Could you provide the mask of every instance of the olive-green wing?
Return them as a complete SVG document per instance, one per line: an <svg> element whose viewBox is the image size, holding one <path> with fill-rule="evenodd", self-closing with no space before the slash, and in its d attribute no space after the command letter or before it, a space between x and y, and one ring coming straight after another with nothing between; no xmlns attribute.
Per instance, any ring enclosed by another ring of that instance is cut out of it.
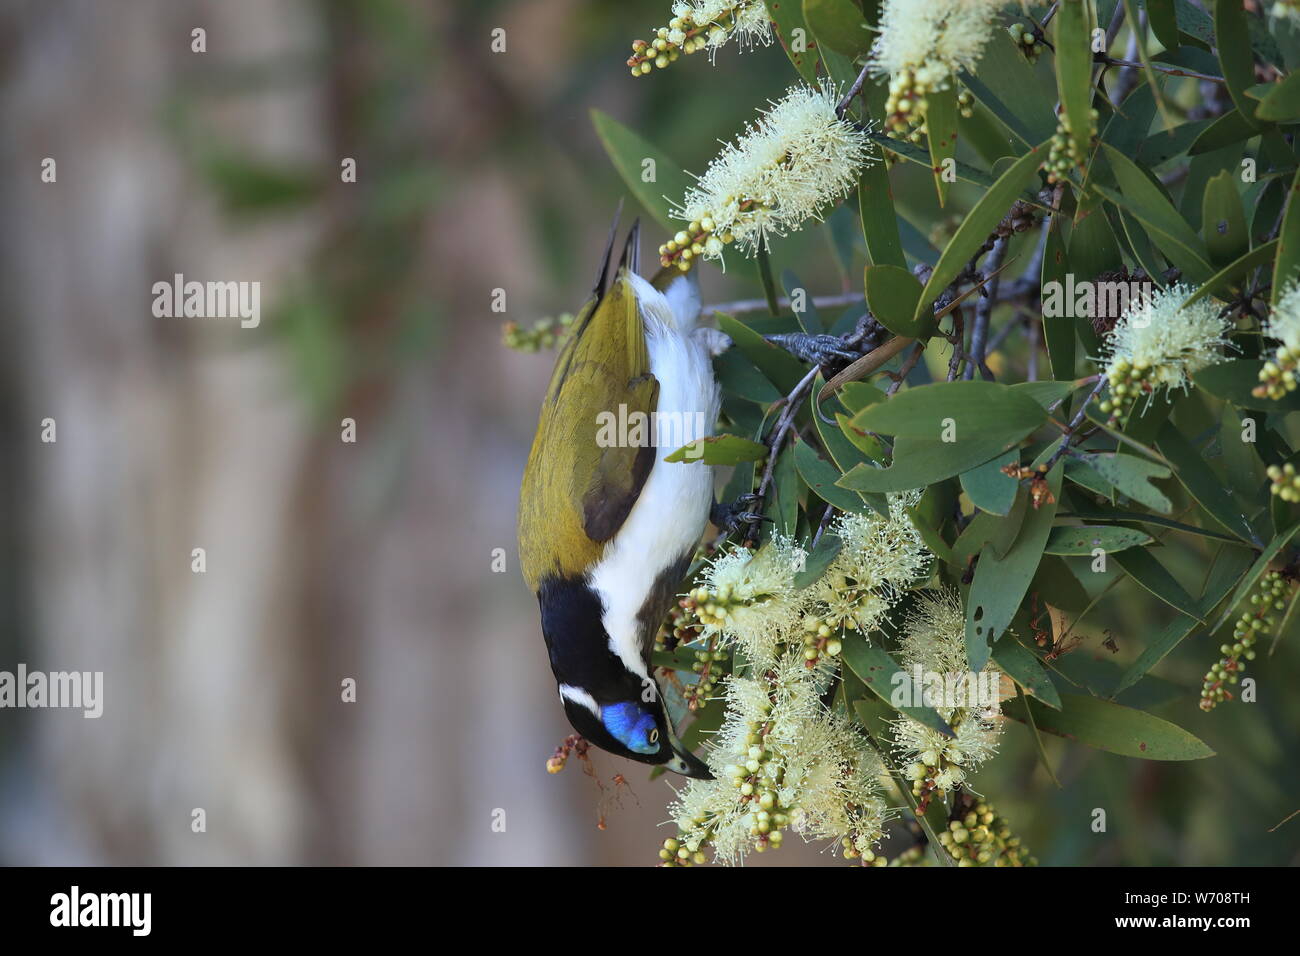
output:
<svg viewBox="0 0 1300 956"><path fill-rule="evenodd" d="M643 421L643 436L657 405L658 382L650 372L648 351L636 300L621 270L608 291L579 322L572 338L559 357L524 474L519 513L519 543L523 574L533 590L548 573L575 578L599 559L605 543L618 531L637 499L654 461L655 449L648 444L629 445L621 426Z"/></svg>

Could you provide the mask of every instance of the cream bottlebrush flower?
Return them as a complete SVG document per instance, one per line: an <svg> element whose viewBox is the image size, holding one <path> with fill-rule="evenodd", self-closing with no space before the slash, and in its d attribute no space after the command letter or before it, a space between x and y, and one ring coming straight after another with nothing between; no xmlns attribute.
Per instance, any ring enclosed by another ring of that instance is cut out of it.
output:
<svg viewBox="0 0 1300 956"><path fill-rule="evenodd" d="M725 641L738 643L753 662L765 666L776 658L779 645L798 621L805 597L795 587L795 577L804 566L807 554L787 536L773 535L771 539L755 552L737 545L718 557L703 573L700 585L688 596L702 625L701 637L720 634Z"/></svg>
<svg viewBox="0 0 1300 956"><path fill-rule="evenodd" d="M1110 414L1113 421L1124 421L1143 394L1150 398L1159 387L1187 389L1192 374L1201 369L1225 360L1221 348L1228 344L1224 336L1232 321L1220 317L1218 308L1205 297L1185 308L1180 307L1194 290L1185 284L1178 284L1132 301L1113 330L1107 343L1107 364L1104 372L1110 384L1110 398L1099 405L1102 411Z"/></svg>
<svg viewBox="0 0 1300 956"><path fill-rule="evenodd" d="M927 699L954 731L952 739L909 717L900 717L893 722L894 747L905 763L915 793L927 803L931 793L943 794L963 783L968 774L995 753L1002 728L999 701L1000 671L990 663L977 675L970 671L965 645L965 615L959 593L947 588L923 593L905 622L899 657L904 670L914 674L919 668Z"/></svg>
<svg viewBox="0 0 1300 956"><path fill-rule="evenodd" d="M1278 400L1297 387L1297 367L1300 363L1300 284L1293 283L1284 289L1274 309L1262 329L1263 336L1279 343L1276 352L1262 367L1259 376L1261 384L1252 391L1255 396Z"/></svg>
<svg viewBox="0 0 1300 956"><path fill-rule="evenodd" d="M871 47L870 64L874 74L890 76L890 88L887 103L887 125L898 130L907 130L924 122L927 93L949 89L954 72L974 68L995 28L1003 0L886 0L880 16L879 35Z"/></svg>
<svg viewBox="0 0 1300 956"><path fill-rule="evenodd" d="M633 55L626 61L634 76L649 74L654 68L665 68L683 53L688 54L707 48L712 59L718 49L734 40L741 49L748 49L756 43L769 44L772 37L771 20L763 0L678 0L672 6L672 17L666 27L660 27L652 41L638 40L632 43Z"/></svg>
<svg viewBox="0 0 1300 956"><path fill-rule="evenodd" d="M889 518L874 515L840 515L830 529L842 539L843 546L824 576L812 589L816 626L845 627L864 632L874 629L905 588L927 571L930 555L906 512L919 501L919 491L889 495ZM810 622L807 618L803 624L807 630Z"/></svg>
<svg viewBox="0 0 1300 956"><path fill-rule="evenodd" d="M796 652L751 676L731 676L726 686L727 717L707 756L715 780L690 780L672 809L680 837L666 842L660 856L667 862L703 862L703 847L710 846L718 862L739 863L748 851L780 847L787 828L807 839L838 838L847 841L846 855L866 855L880 837L886 810L879 781L882 765L858 730L820 704L821 674L810 674Z"/></svg>
<svg viewBox="0 0 1300 956"><path fill-rule="evenodd" d="M809 218L818 218L825 207L845 196L854 187L869 156L867 134L835 115L839 95L833 83L825 79L816 87L797 85L759 117L734 143L726 143L673 214L689 224L659 249L661 264L687 270L695 258L721 259L725 245L735 242L748 256L767 246L769 239L799 229Z"/></svg>

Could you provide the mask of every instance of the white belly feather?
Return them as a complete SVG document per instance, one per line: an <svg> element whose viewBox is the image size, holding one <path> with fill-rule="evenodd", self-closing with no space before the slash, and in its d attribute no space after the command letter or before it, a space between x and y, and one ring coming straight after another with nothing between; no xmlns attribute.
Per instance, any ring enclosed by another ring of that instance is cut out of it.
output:
<svg viewBox="0 0 1300 956"><path fill-rule="evenodd" d="M712 468L697 462L666 463L661 459L682 445L711 434L720 406L720 394L712 372L709 352L694 328L700 308L696 287L684 278L676 280L664 296L638 275L627 276L636 291L647 336L651 371L659 382L655 463L631 512L589 574L589 584L604 604L603 622L613 651L630 671L649 678L642 657L637 617L659 573L697 545L707 521L713 495Z"/></svg>

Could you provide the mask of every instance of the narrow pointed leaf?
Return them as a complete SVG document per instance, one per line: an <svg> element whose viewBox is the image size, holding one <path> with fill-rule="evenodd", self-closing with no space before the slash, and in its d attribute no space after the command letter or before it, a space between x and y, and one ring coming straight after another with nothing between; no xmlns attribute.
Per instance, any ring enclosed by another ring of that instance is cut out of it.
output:
<svg viewBox="0 0 1300 956"><path fill-rule="evenodd" d="M1003 710L1010 718L1023 722L1030 718L1023 709L1032 709L1032 718L1038 729L1106 751L1135 758L1176 761L1200 759L1214 756L1214 751L1192 734L1170 722L1141 711L1085 695L1063 693L1061 711L1051 710L1031 698L1019 698L1004 703Z"/></svg>

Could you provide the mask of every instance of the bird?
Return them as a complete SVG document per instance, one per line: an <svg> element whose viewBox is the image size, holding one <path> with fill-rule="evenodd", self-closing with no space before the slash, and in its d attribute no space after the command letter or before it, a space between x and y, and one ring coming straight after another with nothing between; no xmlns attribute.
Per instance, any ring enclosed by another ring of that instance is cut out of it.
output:
<svg viewBox="0 0 1300 956"><path fill-rule="evenodd" d="M563 710L576 733L605 751L696 779L712 779L708 765L687 747L675 731L650 662L655 635L674 600L714 508L712 467L701 461L666 462L666 454L711 435L722 401L711 358L729 342L720 332L699 324L701 305L695 274L667 268L648 281L638 274L639 221L633 223L614 274L608 272L617 234L616 216L589 299L576 316L549 383L521 484L518 531L521 571L539 603L542 630ZM599 425L614 416L621 421L670 422L673 428L646 431L612 443Z"/></svg>

